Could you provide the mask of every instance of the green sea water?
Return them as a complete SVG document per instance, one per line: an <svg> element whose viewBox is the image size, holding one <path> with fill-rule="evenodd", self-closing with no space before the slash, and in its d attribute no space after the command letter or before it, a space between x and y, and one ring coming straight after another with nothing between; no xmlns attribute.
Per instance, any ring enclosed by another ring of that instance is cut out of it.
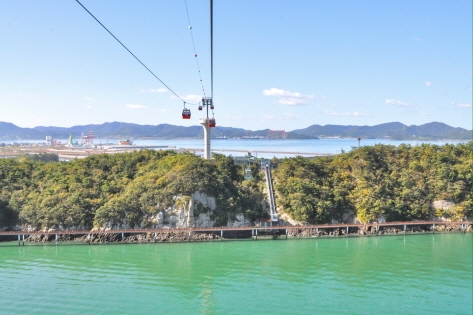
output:
<svg viewBox="0 0 473 315"><path fill-rule="evenodd" d="M114 245L41 245L18 247L12 243L0 245L0 273L1 279L0 314L316 314L472 314L472 235L459 233L320 239L312 239L205 242L197 243Z"/></svg>

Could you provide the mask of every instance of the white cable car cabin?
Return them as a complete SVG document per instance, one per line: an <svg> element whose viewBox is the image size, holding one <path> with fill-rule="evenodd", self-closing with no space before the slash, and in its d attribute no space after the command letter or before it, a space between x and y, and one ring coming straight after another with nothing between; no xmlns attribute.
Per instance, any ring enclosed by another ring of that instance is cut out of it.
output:
<svg viewBox="0 0 473 315"><path fill-rule="evenodd" d="M191 117L191 113L190 109L184 108L182 112L182 119L190 119Z"/></svg>

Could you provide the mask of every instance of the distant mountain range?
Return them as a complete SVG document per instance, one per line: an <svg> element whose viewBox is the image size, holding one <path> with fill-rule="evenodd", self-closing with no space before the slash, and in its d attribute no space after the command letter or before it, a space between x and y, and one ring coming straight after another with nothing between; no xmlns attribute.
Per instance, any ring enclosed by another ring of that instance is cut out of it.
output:
<svg viewBox="0 0 473 315"><path fill-rule="evenodd" d="M424 140L446 139L455 140L465 140L472 139L472 130L468 130L461 128L452 127L443 123L435 122L424 124L419 126L415 125L408 126L398 122L393 122L372 126L359 126L327 125L323 126L319 125L313 125L306 128L292 131L292 133L303 135L322 137L337 137L354 138L358 137L365 138L387 138L395 140L415 139Z"/></svg>
<svg viewBox="0 0 473 315"><path fill-rule="evenodd" d="M174 139L185 138L203 138L203 130L201 126L184 127L166 124L154 125L141 125L129 123L115 122L96 125L87 125L68 127L46 127L42 126L31 128L22 128L8 122L0 122L0 140L15 140L19 138L26 140L43 139L47 136L51 136L56 139L64 139L68 137L70 132L76 139L83 134L87 135L92 129L96 138ZM408 126L398 122L394 122L371 126L313 125L306 128L287 132L287 139L315 139L320 137L371 138L412 139L426 140L439 139L466 140L472 139L472 131L461 128L455 128L442 123L434 122L418 126L414 125ZM217 127L212 129L212 137L219 137L238 138L245 137L268 137L268 129L254 131L229 127Z"/></svg>

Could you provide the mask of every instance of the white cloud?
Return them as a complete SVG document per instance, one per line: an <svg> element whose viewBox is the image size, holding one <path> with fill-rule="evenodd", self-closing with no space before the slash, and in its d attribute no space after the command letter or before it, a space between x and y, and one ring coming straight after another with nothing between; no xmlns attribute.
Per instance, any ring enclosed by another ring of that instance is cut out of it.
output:
<svg viewBox="0 0 473 315"><path fill-rule="evenodd" d="M137 104L126 104L126 108L127 107L131 109L146 109L150 107L148 107L143 105Z"/></svg>
<svg viewBox="0 0 473 315"><path fill-rule="evenodd" d="M315 99L315 95L304 95L300 93L296 92L292 92L280 89L274 88L272 88L268 90L263 90L263 95L268 96L274 96L279 97L278 103L285 105L308 105L310 100Z"/></svg>
<svg viewBox="0 0 473 315"><path fill-rule="evenodd" d="M160 88L156 89L147 89L149 90L141 89L140 92L143 93L164 93L168 91L168 89L164 88Z"/></svg>
<svg viewBox="0 0 473 315"><path fill-rule="evenodd" d="M457 104L458 107L465 108L470 108L471 106L471 104L465 103L460 103L462 104Z"/></svg>
<svg viewBox="0 0 473 315"><path fill-rule="evenodd" d="M415 105L410 104L397 100L392 100L386 99L385 102L387 104L391 104L397 106L406 107L410 107Z"/></svg>
<svg viewBox="0 0 473 315"><path fill-rule="evenodd" d="M95 98L91 97L84 97L85 100L89 102L94 102L97 100Z"/></svg>
<svg viewBox="0 0 473 315"><path fill-rule="evenodd" d="M434 85L432 82L428 81L426 81L425 84L425 86L429 87Z"/></svg>
<svg viewBox="0 0 473 315"><path fill-rule="evenodd" d="M285 105L293 105L291 106L298 105L307 105L309 100L301 98L296 98L290 97L288 98L283 98L279 99L278 103Z"/></svg>
<svg viewBox="0 0 473 315"><path fill-rule="evenodd" d="M364 114L362 114L356 111L351 113L349 112L331 112L327 110L325 110L324 113L328 115L337 116L347 116L352 117L367 116Z"/></svg>
<svg viewBox="0 0 473 315"><path fill-rule="evenodd" d="M297 97L301 96L301 94L296 92L296 93L291 92L280 89L272 88L269 90L263 90L263 94L267 96L288 96Z"/></svg>
<svg viewBox="0 0 473 315"><path fill-rule="evenodd" d="M86 108L90 108L89 109L93 107L91 105L87 105Z"/></svg>

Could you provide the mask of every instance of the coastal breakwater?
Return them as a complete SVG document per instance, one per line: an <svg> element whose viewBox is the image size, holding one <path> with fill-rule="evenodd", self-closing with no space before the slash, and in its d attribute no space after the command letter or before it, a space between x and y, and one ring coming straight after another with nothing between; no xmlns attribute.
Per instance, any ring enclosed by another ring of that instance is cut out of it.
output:
<svg viewBox="0 0 473 315"><path fill-rule="evenodd" d="M408 234L454 232L461 232L466 233L472 231L472 221L456 222L434 221L417 221L413 222L392 222L361 224L331 224L296 226L256 226L234 227L186 228L164 229L134 229L112 230L58 230L36 231L0 231L0 240L7 241L18 241L18 246L27 243L60 243L69 242L81 244L128 243L161 243L201 241L216 241L238 239L281 239L311 237L336 237Z"/></svg>

